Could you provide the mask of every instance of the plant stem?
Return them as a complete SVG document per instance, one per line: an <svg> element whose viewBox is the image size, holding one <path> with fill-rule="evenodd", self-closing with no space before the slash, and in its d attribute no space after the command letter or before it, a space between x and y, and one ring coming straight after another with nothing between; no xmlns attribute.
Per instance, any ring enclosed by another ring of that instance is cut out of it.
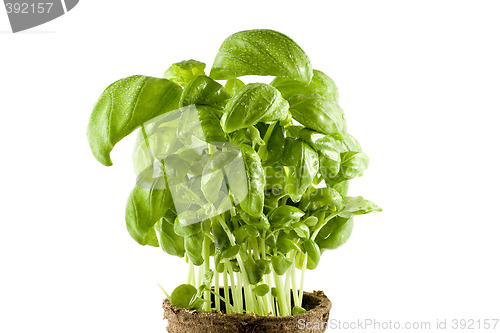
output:
<svg viewBox="0 0 500 333"><path fill-rule="evenodd" d="M313 240L313 242L320 231L331 219L337 215L337 213L333 213L326 218L323 221L317 228L314 232L311 237L311 240Z"/></svg>
<svg viewBox="0 0 500 333"><path fill-rule="evenodd" d="M210 233L210 225L207 220L206 226L205 229L205 234L203 248L204 263L203 264L203 276L202 276L204 279L204 274L208 272L210 269L210 247L211 241L207 234ZM208 301L204 303L204 307L206 311L209 311L211 307L211 301L210 292L205 290L204 295L204 299ZM206 286L209 287L210 289L210 286Z"/></svg>
<svg viewBox="0 0 500 333"><path fill-rule="evenodd" d="M291 277L292 291L294 303L295 306L300 306L299 304L299 300L296 282L296 281L295 262L296 261L294 261L291 268ZM295 251L293 251L293 257L295 257Z"/></svg>
<svg viewBox="0 0 500 333"><path fill-rule="evenodd" d="M267 150L267 144L277 122L273 122L275 123L270 124L263 139L263 140L265 144L259 147L258 152L259 157L262 159L264 154Z"/></svg>
<svg viewBox="0 0 500 333"><path fill-rule="evenodd" d="M304 261L302 267L301 281L300 285L299 300L299 304L297 304L298 306L302 306L303 293L304 289L305 272L307 268L307 261L308 257L307 252L304 256Z"/></svg>
<svg viewBox="0 0 500 333"><path fill-rule="evenodd" d="M226 264L224 264L223 281L224 279L224 296L228 301L229 299L229 295L228 276L228 272ZM238 311L237 308L237 302L235 302L235 298L234 296L235 294L233 289L232 298L232 303L236 309L236 313ZM228 308L226 305L226 313L230 313Z"/></svg>
<svg viewBox="0 0 500 333"><path fill-rule="evenodd" d="M214 290L217 295L219 295L219 273L216 268L214 271ZM216 311L220 311L220 300L217 296L215 299L215 305Z"/></svg>
<svg viewBox="0 0 500 333"><path fill-rule="evenodd" d="M141 128L142 132L145 142L148 152L148 153L149 156L152 164L154 161L153 153L151 148L150 145L146 130L144 124L141 124ZM166 179L165 180L166 182Z"/></svg>
<svg viewBox="0 0 500 333"><path fill-rule="evenodd" d="M246 310L247 313L255 312L255 304L254 299L247 276L244 264L240 254L238 253L236 256L236 258L240 267L242 282L243 280L243 288L245 296L245 300ZM233 235L229 229L223 218L219 218L221 225L228 236L230 242L232 246L236 245Z"/></svg>
<svg viewBox="0 0 500 333"><path fill-rule="evenodd" d="M188 258L188 276L187 280L188 284L195 286L196 283L195 278L195 274L194 265Z"/></svg>
<svg viewBox="0 0 500 333"><path fill-rule="evenodd" d="M274 279L278 294L278 299L279 309L280 315L285 316L289 315L289 311L288 311L286 302L285 295L283 295L284 291L284 289L282 281L280 276L273 270L274 274Z"/></svg>

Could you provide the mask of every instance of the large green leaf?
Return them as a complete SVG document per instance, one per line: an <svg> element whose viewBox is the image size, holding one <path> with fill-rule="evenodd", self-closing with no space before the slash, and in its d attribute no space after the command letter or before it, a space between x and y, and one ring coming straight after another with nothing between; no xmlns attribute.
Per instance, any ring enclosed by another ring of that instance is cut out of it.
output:
<svg viewBox="0 0 500 333"><path fill-rule="evenodd" d="M313 74L310 62L306 54L292 39L281 33L271 30L259 29L238 32L232 35L225 40L221 46L215 60L211 70L210 76L215 79L222 80L248 75L276 76L300 80L308 83L311 79Z"/></svg>
<svg viewBox="0 0 500 333"><path fill-rule="evenodd" d="M110 153L117 142L146 122L161 114L177 108L182 91L181 87L169 80L144 76L132 76L118 81L109 86L100 97L94 108L88 125L87 136L92 152L98 161L107 166L111 166Z"/></svg>

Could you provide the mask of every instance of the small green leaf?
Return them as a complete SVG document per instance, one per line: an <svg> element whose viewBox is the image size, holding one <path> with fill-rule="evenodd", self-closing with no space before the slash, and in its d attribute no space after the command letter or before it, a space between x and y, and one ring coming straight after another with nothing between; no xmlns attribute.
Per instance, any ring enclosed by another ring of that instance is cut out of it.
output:
<svg viewBox="0 0 500 333"><path fill-rule="evenodd" d="M344 217L350 217L354 215L360 215L367 214L373 212L379 212L383 210L372 202L367 200L360 196L356 197L346 197L346 204L344 209L340 215Z"/></svg>
<svg viewBox="0 0 500 333"><path fill-rule="evenodd" d="M224 87L209 77L201 75L195 78L187 84L181 96L180 107L182 107L194 104L199 105L209 105L216 108L222 108L230 97L229 93L224 88Z"/></svg>
<svg viewBox="0 0 500 333"><path fill-rule="evenodd" d="M197 289L193 286L189 284L182 284L175 288L171 294L170 301L173 305L178 307L181 308L189 309L189 305L192 298L196 295L197 291Z"/></svg>
<svg viewBox="0 0 500 333"><path fill-rule="evenodd" d="M307 129L303 129L298 132L298 137L310 145L315 150L319 157L320 167L320 172L323 178L329 180L333 180L338 173L340 168L341 156L338 150L338 146L337 142L333 137L317 132Z"/></svg>
<svg viewBox="0 0 500 333"><path fill-rule="evenodd" d="M207 105L198 105L194 106L188 107L182 112L177 129L177 135L180 141L189 148L195 148L214 142L226 142L226 136L221 127L220 122L215 113L216 110L212 107Z"/></svg>
<svg viewBox="0 0 500 333"><path fill-rule="evenodd" d="M341 161L338 175L334 179L334 181L339 182L352 179L360 175L367 169L369 162L368 156L361 152L348 151L341 153Z"/></svg>
<svg viewBox="0 0 500 333"><path fill-rule="evenodd" d="M153 244L158 244L153 226L166 214L167 210L174 207L170 191L166 185L164 177L152 178L153 169L149 168L144 171L138 178L138 183L131 192L127 200L125 216L127 228L130 234L139 244L144 245L151 244L151 239L154 238ZM153 179L153 183L148 187L143 187L141 179Z"/></svg>
<svg viewBox="0 0 500 333"><path fill-rule="evenodd" d="M174 63L170 68L165 71L164 77L184 87L188 82L201 75L205 75L204 70L206 66L204 63L194 60L186 60L178 63Z"/></svg>
<svg viewBox="0 0 500 333"><path fill-rule="evenodd" d="M242 210L254 217L260 217L263 211L264 201L265 176L261 161L258 155L252 147L242 144L240 147L242 156L246 170L245 175L241 175L238 168L234 168L226 169L226 172L230 188L233 194L239 203Z"/></svg>
<svg viewBox="0 0 500 333"><path fill-rule="evenodd" d="M349 238L351 234L353 227L353 219L336 216L325 225L322 228L318 234L315 240L321 249L335 249L339 247L345 243Z"/></svg>
<svg viewBox="0 0 500 333"><path fill-rule="evenodd" d="M291 116L304 126L325 134L329 135L338 140L342 140L346 134L346 123L343 110L340 107L333 99L328 99L315 94L311 95L296 95L289 99Z"/></svg>
<svg viewBox="0 0 500 333"><path fill-rule="evenodd" d="M270 223L272 227L278 229L295 221L301 218L305 214L302 210L298 208L293 206L284 205L280 206L269 213L268 218Z"/></svg>
<svg viewBox="0 0 500 333"><path fill-rule="evenodd" d="M228 259L232 258L237 255L240 250L240 245L234 245L229 248L222 253L222 258L228 258Z"/></svg>
<svg viewBox="0 0 500 333"><path fill-rule="evenodd" d="M224 41L219 50L211 70L210 76L217 80L223 80L248 75L277 76L309 82L312 77L312 68L309 59L303 50L291 39L285 35L276 31L260 29L254 30L243 31L233 34Z"/></svg>
<svg viewBox="0 0 500 333"><path fill-rule="evenodd" d="M266 284L260 284L252 289L252 290L256 295L261 296L261 297L266 295L270 291L270 287Z"/></svg>
<svg viewBox="0 0 500 333"><path fill-rule="evenodd" d="M159 244L163 250L167 253L171 255L180 257L184 257L185 252L184 245L184 238L180 236L175 233L173 223L166 218L163 218L155 225L158 236Z"/></svg>
<svg viewBox="0 0 500 333"><path fill-rule="evenodd" d="M338 103L338 89L334 81L324 73L318 70L313 70L314 74L310 83L308 84L300 81L282 78L275 78L271 83L271 85L277 88L285 99L288 99L293 96L300 94L304 95L317 94L326 98L332 99Z"/></svg>
<svg viewBox="0 0 500 333"><path fill-rule="evenodd" d="M245 83L240 80L236 78L232 78L226 81L225 88L226 90L231 96L236 94L238 91L239 90L245 86Z"/></svg>
<svg viewBox="0 0 500 333"><path fill-rule="evenodd" d="M302 196L312 184L314 178L318 172L319 168L319 159L317 153L306 143L300 140L287 138L285 145L285 150L282 159L284 165L288 167L288 171L286 180L285 191L289 195L293 202L298 202Z"/></svg>
<svg viewBox="0 0 500 333"><path fill-rule="evenodd" d="M202 255L202 251L204 236L202 232L191 236L185 237L185 245L186 253L189 258L194 265L199 266L203 264L204 260Z"/></svg>
<svg viewBox="0 0 500 333"><path fill-rule="evenodd" d="M296 315L303 314L307 312L305 309L300 306L294 306L292 309L292 315Z"/></svg>
<svg viewBox="0 0 500 333"><path fill-rule="evenodd" d="M278 275L282 275L285 274L292 265L293 264L292 260L289 259L280 254L277 255L273 255L271 258L272 265L274 270L275 270Z"/></svg>
<svg viewBox="0 0 500 333"><path fill-rule="evenodd" d="M255 125L259 122L263 122L267 123L286 119L288 112L288 103L281 95L277 89L269 85L261 83L252 83L243 87L233 96L227 102L224 113L221 120L223 129L227 134L249 126Z"/></svg>

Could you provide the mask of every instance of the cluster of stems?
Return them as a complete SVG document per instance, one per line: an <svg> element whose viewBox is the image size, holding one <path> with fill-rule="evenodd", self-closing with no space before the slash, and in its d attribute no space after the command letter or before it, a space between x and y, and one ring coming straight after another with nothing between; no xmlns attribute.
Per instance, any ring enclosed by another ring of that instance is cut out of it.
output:
<svg viewBox="0 0 500 333"><path fill-rule="evenodd" d="M301 280L297 281L295 264L291 265L284 275L279 276L273 268L269 274L264 274L262 282L271 288L263 297L258 295L252 290L256 286L249 283L242 257L241 251L235 256L238 263L238 271L234 270L232 265L227 258L221 262L224 268L223 273L211 268L216 265L210 259L210 248L212 241L208 224L206 226L203 250L204 263L197 267L187 257L188 269L187 283L199 288L203 283L204 278L207 272L214 272L213 281L210 291L205 291L203 295L204 303L204 310L208 311L213 310L220 311L224 309L226 313L254 313L260 315L285 316L292 315L292 307L301 306L303 297L305 271L307 266L307 253L299 272ZM265 243L266 231L261 237L254 237L245 242L242 250L256 260L267 259L267 255L271 250ZM232 246L236 245L234 236L221 216L217 216L218 221L223 227L230 241ZM295 249L285 256L294 262L295 254ZM220 307L223 302L225 307ZM212 295L214 300L212 303Z"/></svg>

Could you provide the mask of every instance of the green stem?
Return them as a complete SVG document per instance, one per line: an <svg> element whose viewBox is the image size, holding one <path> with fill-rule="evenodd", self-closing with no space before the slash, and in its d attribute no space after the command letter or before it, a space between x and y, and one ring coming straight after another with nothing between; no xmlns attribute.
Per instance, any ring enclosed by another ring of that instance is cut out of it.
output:
<svg viewBox="0 0 500 333"><path fill-rule="evenodd" d="M224 264L223 281L224 279L224 297L227 299L229 299L229 295L228 276L228 272L226 264ZM237 310L237 303L235 300L234 293L232 293L232 303ZM228 307L226 307L226 313L230 313ZM237 311L238 310L234 311L237 312Z"/></svg>
<svg viewBox="0 0 500 333"><path fill-rule="evenodd" d="M267 144L277 122L273 122L275 123L270 124L263 139L263 140L265 144L259 147L258 152L259 157L262 159L264 154L267 150Z"/></svg>
<svg viewBox="0 0 500 333"><path fill-rule="evenodd" d="M296 281L295 262L293 259L293 262L291 269L291 277L292 291L294 303L294 305L299 306L299 301L297 288ZM293 251L293 258L295 257L295 251Z"/></svg>
<svg viewBox="0 0 500 333"><path fill-rule="evenodd" d="M248 313L255 312L255 304L254 299L247 276L244 264L240 254L238 253L236 256L236 258L240 267L241 275L243 283L243 288L245 296L246 312ZM231 246L235 246L236 244L233 235L229 229L223 218L219 218L221 225L228 236Z"/></svg>
<svg viewBox="0 0 500 333"><path fill-rule="evenodd" d="M331 219L337 215L337 213L333 213L326 218L323 221L317 228L314 232L311 237L311 240L313 240L313 242L320 231Z"/></svg>
<svg viewBox="0 0 500 333"><path fill-rule="evenodd" d="M151 149L149 141L144 124L141 124L141 128L142 132L145 142L151 162L152 164L154 161L154 159L152 149Z"/></svg>
<svg viewBox="0 0 500 333"><path fill-rule="evenodd" d="M300 285L299 300L299 304L296 305L301 306L302 306L303 294L304 288L305 272L307 268L307 261L308 257L307 252L304 256L304 261L302 267L301 281Z"/></svg>
<svg viewBox="0 0 500 333"><path fill-rule="evenodd" d="M214 290L217 295L219 295L220 290L219 289L219 273L216 268L214 271ZM215 305L216 311L220 311L220 299L216 297L215 300Z"/></svg>
<svg viewBox="0 0 500 333"><path fill-rule="evenodd" d="M230 312L228 313L235 312L234 309L234 308L227 299L226 297L223 297L211 290L209 290L209 293L212 293L215 297L216 300L220 302L222 300L226 305L226 313L229 309Z"/></svg>
<svg viewBox="0 0 500 333"><path fill-rule="evenodd" d="M209 236L208 238L207 233L210 233L210 224L208 224L208 219L206 225L205 230L205 234L203 248L204 263L203 264L203 273L202 278L210 269L210 246L211 242ZM211 302L210 292L205 290L204 295L204 299L208 301L204 303L204 307L206 311L210 311L211 306ZM206 287L210 288L210 285Z"/></svg>
<svg viewBox="0 0 500 333"><path fill-rule="evenodd" d="M195 274L194 265L188 258L188 277L187 279L188 283L194 286L195 286L196 282L195 281Z"/></svg>
<svg viewBox="0 0 500 333"><path fill-rule="evenodd" d="M280 276L274 271L274 277L275 285L277 289L278 296L277 296L279 307L279 309L280 315L285 316L289 315L289 311L288 311L285 297L283 284Z"/></svg>

